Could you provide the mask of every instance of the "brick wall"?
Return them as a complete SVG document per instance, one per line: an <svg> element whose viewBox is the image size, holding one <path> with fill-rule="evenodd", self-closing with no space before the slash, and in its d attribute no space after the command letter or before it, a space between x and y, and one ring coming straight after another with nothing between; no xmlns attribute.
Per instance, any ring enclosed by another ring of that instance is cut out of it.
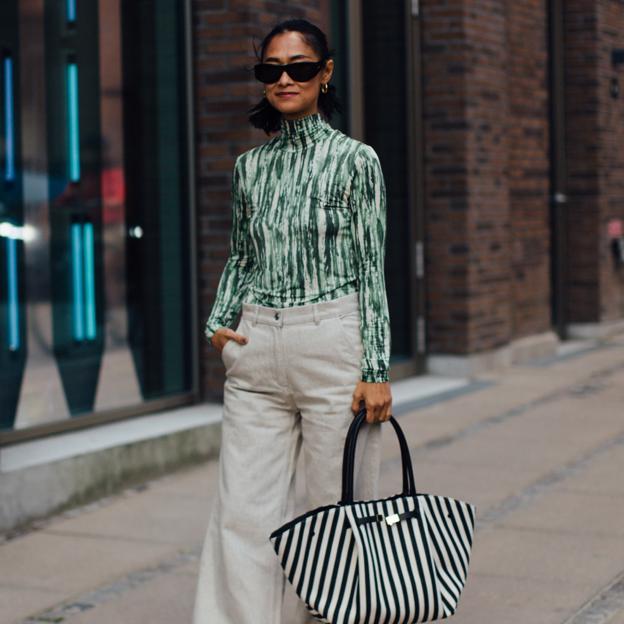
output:
<svg viewBox="0 0 624 624"><path fill-rule="evenodd" d="M429 350L433 353L467 354L497 348L516 338L544 331L550 328L549 184L547 50L545 2L528 0L516 3L458 0L442 3L430 0L423 2L423 39L427 248L427 303L429 323Z"/></svg>
<svg viewBox="0 0 624 624"><path fill-rule="evenodd" d="M508 86L509 50L507 44L507 21L503 3L495 1L464 1L464 33L466 48L464 83L466 98L465 118L466 122L467 217L466 225L467 259L469 268L468 293L469 332L467 345L469 353L488 350L507 344L512 336L512 304L510 238L511 233L509 191L509 99Z"/></svg>
<svg viewBox="0 0 624 624"><path fill-rule="evenodd" d="M598 122L600 137L599 168L600 172L599 183L600 193L599 200L598 251L600 271L599 276L599 307L600 320L612 320L624 318L624 268L615 265L610 247L610 241L608 237L608 222L612 219L624 219L624 113L624 65L620 65L618 69L613 69L611 61L611 51L615 48L624 49L624 3L611 0L603 0L598 3L598 31L597 98L600 103ZM621 91L617 99L611 98L611 79L617 77Z"/></svg>
<svg viewBox="0 0 624 624"><path fill-rule="evenodd" d="M507 30L507 89L509 101L509 112L507 128L509 150L508 155L509 168L508 177L510 212L510 240L512 304L512 337L517 338L546 331L551 328L550 212L549 113L547 3L542 0L525 0L507 4L506 26Z"/></svg>
<svg viewBox="0 0 624 624"><path fill-rule="evenodd" d="M453 0L443 3L432 0L424 0L421 4L422 28L422 62L424 159L426 230L426 309L428 325L428 348L430 352L446 352L465 353L469 348L469 317L470 284L469 248L466 242L466 231L468 215L467 130L466 114L467 102L465 88L468 52L463 32L464 6L462 0Z"/></svg>
<svg viewBox="0 0 624 624"><path fill-rule="evenodd" d="M259 46L260 41L276 22L293 17L304 17L317 24L327 33L327 1L312 0L296 3L255 0L192 0L193 35L197 217L198 275L200 337L200 386L204 398L221 396L223 388L223 366L218 353L203 336L203 323L211 310L220 276L229 252L229 240L231 225L231 206L230 189L232 168L237 155L267 140L267 135L249 125L246 111L262 98L263 85L255 80L250 69L255 62L253 40Z"/></svg>
<svg viewBox="0 0 624 624"><path fill-rule="evenodd" d="M569 284L568 316L571 322L598 322L624 318L624 270L613 263L606 226L611 218L624 219L624 156L621 145L624 138L624 97L612 98L610 92L610 80L618 76L620 88L624 88L624 66L616 71L611 64L611 49L624 47L621 34L624 30L624 5L612 0L597 0L591 3L571 0L566 3L566 103L569 204L568 210Z"/></svg>
<svg viewBox="0 0 624 624"><path fill-rule="evenodd" d="M565 96L567 179L568 201L566 206L567 218L567 243L568 247L567 268L568 275L566 316L572 322L589 322L599 320L598 291L598 221L596 214L599 191L599 155L598 108L596 78L596 53L597 17L595 13L596 4L578 0L566 2L565 19Z"/></svg>
<svg viewBox="0 0 624 624"><path fill-rule="evenodd" d="M508 112L506 65L507 58L505 16L499 9L499 3L480 2L477 9L465 0L454 0L444 3L427 0L422 5L425 170L426 210L428 343L430 352L462 354L493 348L508 341L511 333L511 299L509 244L510 228L509 191L507 181L508 136L506 132Z"/></svg>

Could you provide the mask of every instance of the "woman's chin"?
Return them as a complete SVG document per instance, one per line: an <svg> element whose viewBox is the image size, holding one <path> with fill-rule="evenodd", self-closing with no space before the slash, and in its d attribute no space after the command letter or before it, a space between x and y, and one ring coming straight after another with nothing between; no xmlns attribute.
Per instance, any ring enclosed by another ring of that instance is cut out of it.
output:
<svg viewBox="0 0 624 624"><path fill-rule="evenodd" d="M296 98L292 98L293 101L286 99L283 100L279 99L273 104L274 108L275 108L282 113L295 114L301 113L307 108L304 106L302 106L301 101L294 101Z"/></svg>

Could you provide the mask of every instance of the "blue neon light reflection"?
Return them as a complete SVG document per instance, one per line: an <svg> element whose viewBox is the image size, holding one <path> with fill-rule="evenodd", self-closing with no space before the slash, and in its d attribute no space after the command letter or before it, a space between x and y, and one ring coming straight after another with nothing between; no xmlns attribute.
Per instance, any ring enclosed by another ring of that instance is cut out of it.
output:
<svg viewBox="0 0 624 624"><path fill-rule="evenodd" d="M66 16L68 22L74 22L76 19L76 0L66 0Z"/></svg>
<svg viewBox="0 0 624 624"><path fill-rule="evenodd" d="M84 334L83 297L83 272L81 224L76 223L71 225L71 255L72 261L73 307L73 335L76 340L84 340Z"/></svg>
<svg viewBox="0 0 624 624"><path fill-rule="evenodd" d="M69 162L69 176L71 181L76 182L80 179L80 159L79 136L79 117L78 94L78 69L76 63L71 62L67 66L67 106Z"/></svg>
<svg viewBox="0 0 624 624"><path fill-rule="evenodd" d="M72 303L73 335L76 340L93 339L97 338L95 287L94 244L94 231L92 222L82 223L74 223L71 227L71 245L73 298Z"/></svg>
<svg viewBox="0 0 624 624"><path fill-rule="evenodd" d="M93 227L92 223L86 223L83 225L84 245L85 286L86 323L87 337L93 340L96 336L96 320L94 270L94 240Z"/></svg>
<svg viewBox="0 0 624 624"><path fill-rule="evenodd" d="M10 351L17 351L20 346L19 309L18 291L17 258L17 242L15 238L9 237L6 240L7 247L6 252L7 257L8 287L8 325L9 347Z"/></svg>
<svg viewBox="0 0 624 624"><path fill-rule="evenodd" d="M5 181L13 181L15 178L15 143L14 112L13 61L9 55L4 58L4 100L5 152Z"/></svg>

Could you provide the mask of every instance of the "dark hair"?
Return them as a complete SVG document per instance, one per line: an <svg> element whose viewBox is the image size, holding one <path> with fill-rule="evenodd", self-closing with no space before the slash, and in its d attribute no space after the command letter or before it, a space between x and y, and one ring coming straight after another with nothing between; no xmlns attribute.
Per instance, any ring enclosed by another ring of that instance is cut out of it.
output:
<svg viewBox="0 0 624 624"><path fill-rule="evenodd" d="M262 62L268 44L275 35L285 32L296 31L302 34L305 41L319 56L319 60L325 61L334 56L334 50L328 48L327 38L321 29L307 20L303 19L289 19L276 24L268 34L263 39L258 50L254 43L254 49L258 62ZM282 113L271 105L265 96L257 104L248 110L250 122L254 127L262 129L268 134L279 129L282 116ZM334 111L342 112L342 106L336 94L336 87L330 83L326 93L319 92L318 103L319 110L329 121Z"/></svg>

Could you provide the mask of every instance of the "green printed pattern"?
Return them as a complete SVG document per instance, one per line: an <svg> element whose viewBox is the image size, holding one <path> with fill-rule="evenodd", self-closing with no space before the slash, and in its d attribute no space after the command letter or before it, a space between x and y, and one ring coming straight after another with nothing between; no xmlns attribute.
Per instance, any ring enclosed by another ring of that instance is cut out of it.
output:
<svg viewBox="0 0 624 624"><path fill-rule="evenodd" d="M391 336L384 272L386 217L386 187L378 156L372 147L333 128L318 112L295 120L281 119L281 133L236 157L232 180L232 226L229 255L219 282L215 302L205 325L205 335L209 339L219 327L229 326L236 317L244 301L272 307L287 307L329 300L357 291L361 314L361 333L364 350L361 365L361 380L371 382L388 381Z"/></svg>

